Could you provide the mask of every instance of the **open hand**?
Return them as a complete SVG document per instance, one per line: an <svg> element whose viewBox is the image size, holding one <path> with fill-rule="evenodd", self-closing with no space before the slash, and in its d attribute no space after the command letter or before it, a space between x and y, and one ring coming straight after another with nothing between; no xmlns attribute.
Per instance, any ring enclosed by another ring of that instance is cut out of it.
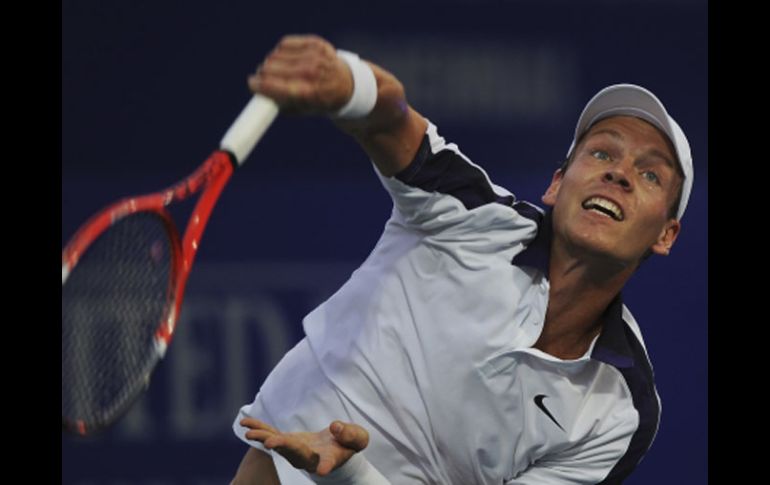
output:
<svg viewBox="0 0 770 485"><path fill-rule="evenodd" d="M241 425L250 429L245 435L247 439L259 441L268 449L273 449L284 457L295 467L322 476L326 475L346 462L353 454L362 450L369 444L369 433L359 425L337 421L332 422L328 428L315 432L307 432L285 433L255 418L245 418L240 421Z"/></svg>

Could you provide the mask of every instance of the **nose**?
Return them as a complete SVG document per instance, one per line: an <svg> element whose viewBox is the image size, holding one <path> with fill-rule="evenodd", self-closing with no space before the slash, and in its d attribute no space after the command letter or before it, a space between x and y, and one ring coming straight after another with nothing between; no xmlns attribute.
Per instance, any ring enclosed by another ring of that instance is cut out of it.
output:
<svg viewBox="0 0 770 485"><path fill-rule="evenodd" d="M616 167L604 173L602 178L605 182L610 183L616 183L620 185L624 190L631 190L631 184L624 172Z"/></svg>

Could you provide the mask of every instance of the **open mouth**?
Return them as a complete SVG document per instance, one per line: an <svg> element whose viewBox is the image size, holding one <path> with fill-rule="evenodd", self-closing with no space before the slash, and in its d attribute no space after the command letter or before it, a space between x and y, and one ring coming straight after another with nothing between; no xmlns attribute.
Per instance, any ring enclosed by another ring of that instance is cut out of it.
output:
<svg viewBox="0 0 770 485"><path fill-rule="evenodd" d="M624 214L620 207L613 202L600 197L591 197L582 203L582 207L587 210L591 210L611 218L617 221L624 221Z"/></svg>

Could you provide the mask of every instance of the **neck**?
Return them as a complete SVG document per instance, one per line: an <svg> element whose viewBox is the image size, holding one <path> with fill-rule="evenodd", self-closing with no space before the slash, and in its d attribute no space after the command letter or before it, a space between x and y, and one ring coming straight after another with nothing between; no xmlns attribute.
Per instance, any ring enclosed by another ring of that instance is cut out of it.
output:
<svg viewBox="0 0 770 485"><path fill-rule="evenodd" d="M554 239L550 251L549 280L550 284L549 301L543 330L535 348L564 359L575 359L584 355L593 340L601 331L601 316L634 272L635 268L609 262L605 259L589 255L572 253Z"/></svg>

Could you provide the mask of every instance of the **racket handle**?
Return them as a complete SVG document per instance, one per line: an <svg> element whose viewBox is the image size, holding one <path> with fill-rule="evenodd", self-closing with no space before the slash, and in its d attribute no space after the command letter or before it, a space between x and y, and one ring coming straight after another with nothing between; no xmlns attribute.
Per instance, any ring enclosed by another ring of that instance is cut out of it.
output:
<svg viewBox="0 0 770 485"><path fill-rule="evenodd" d="M228 151L235 155L238 165L242 165L255 146L276 117L279 111L277 104L271 99L260 94L255 94L230 127L220 142L220 149Z"/></svg>

